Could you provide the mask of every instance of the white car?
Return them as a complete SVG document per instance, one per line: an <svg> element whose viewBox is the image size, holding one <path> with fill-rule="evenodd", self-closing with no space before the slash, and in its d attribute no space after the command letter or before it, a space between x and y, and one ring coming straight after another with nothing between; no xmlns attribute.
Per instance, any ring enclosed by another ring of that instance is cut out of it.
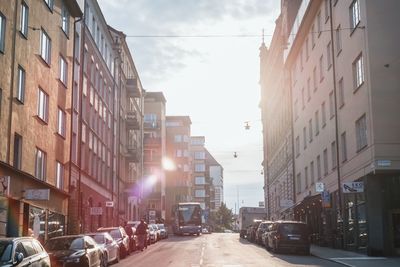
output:
<svg viewBox="0 0 400 267"><path fill-rule="evenodd" d="M119 250L119 246L118 244L112 237L108 232L99 232L95 233L91 233L87 235L91 237L96 241L96 242L101 249L103 253L103 261L102 266L107 266L110 264L114 263L118 263L120 259Z"/></svg>

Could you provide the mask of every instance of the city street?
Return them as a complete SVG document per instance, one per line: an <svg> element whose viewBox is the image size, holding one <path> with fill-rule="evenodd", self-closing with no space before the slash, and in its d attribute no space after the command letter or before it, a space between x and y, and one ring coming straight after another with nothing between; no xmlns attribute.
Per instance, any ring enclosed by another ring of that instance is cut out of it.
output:
<svg viewBox="0 0 400 267"><path fill-rule="evenodd" d="M132 266L145 267L160 267L164 266L181 267L228 267L281 266L330 266L332 267L343 266L338 264L311 256L280 254L272 254L261 247L239 238L239 234L217 233L213 233L208 235L176 237L172 235L167 239L150 246L143 252L137 252L120 261L121 262L112 266L117 267L128 267Z"/></svg>

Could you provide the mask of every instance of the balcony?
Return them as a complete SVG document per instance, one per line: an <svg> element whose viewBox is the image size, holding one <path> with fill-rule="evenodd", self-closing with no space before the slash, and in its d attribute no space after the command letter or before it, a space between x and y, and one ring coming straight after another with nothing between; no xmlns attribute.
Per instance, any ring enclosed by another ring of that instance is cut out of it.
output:
<svg viewBox="0 0 400 267"><path fill-rule="evenodd" d="M161 155L154 155L150 156L145 156L144 159L144 163L150 163L157 164L161 164Z"/></svg>
<svg viewBox="0 0 400 267"><path fill-rule="evenodd" d="M144 125L144 129L150 130L153 129L153 130L160 129L160 125L159 121L148 121L146 122L145 120Z"/></svg>
<svg viewBox="0 0 400 267"><path fill-rule="evenodd" d="M127 149L127 155L126 155L129 160L134 162L136 163L140 162L140 155L139 150L137 146L137 144L128 144Z"/></svg>
<svg viewBox="0 0 400 267"><path fill-rule="evenodd" d="M161 146L161 138L159 137L145 137L144 140L144 145L149 146Z"/></svg>
<svg viewBox="0 0 400 267"><path fill-rule="evenodd" d="M127 127L135 130L139 130L140 128L140 124L137 115L138 114L134 111L127 111L126 116L126 121Z"/></svg>
<svg viewBox="0 0 400 267"><path fill-rule="evenodd" d="M138 86L138 83L137 78L131 78L126 80L126 87L127 95L128 97L132 97L136 98L141 96L141 92Z"/></svg>

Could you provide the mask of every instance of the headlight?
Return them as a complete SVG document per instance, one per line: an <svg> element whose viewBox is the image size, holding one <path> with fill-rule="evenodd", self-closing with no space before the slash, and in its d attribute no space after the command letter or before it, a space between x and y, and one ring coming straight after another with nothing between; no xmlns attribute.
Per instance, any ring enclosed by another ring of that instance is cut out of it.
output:
<svg viewBox="0 0 400 267"><path fill-rule="evenodd" d="M182 226L178 227L181 229L184 227Z"/></svg>

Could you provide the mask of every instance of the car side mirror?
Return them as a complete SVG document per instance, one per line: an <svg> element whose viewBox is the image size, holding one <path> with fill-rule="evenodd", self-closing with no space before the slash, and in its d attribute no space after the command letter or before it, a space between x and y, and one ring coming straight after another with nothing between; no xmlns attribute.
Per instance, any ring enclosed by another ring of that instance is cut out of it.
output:
<svg viewBox="0 0 400 267"><path fill-rule="evenodd" d="M17 265L23 261L24 260L24 256L23 253L18 252L15 256L16 264L14 265Z"/></svg>

